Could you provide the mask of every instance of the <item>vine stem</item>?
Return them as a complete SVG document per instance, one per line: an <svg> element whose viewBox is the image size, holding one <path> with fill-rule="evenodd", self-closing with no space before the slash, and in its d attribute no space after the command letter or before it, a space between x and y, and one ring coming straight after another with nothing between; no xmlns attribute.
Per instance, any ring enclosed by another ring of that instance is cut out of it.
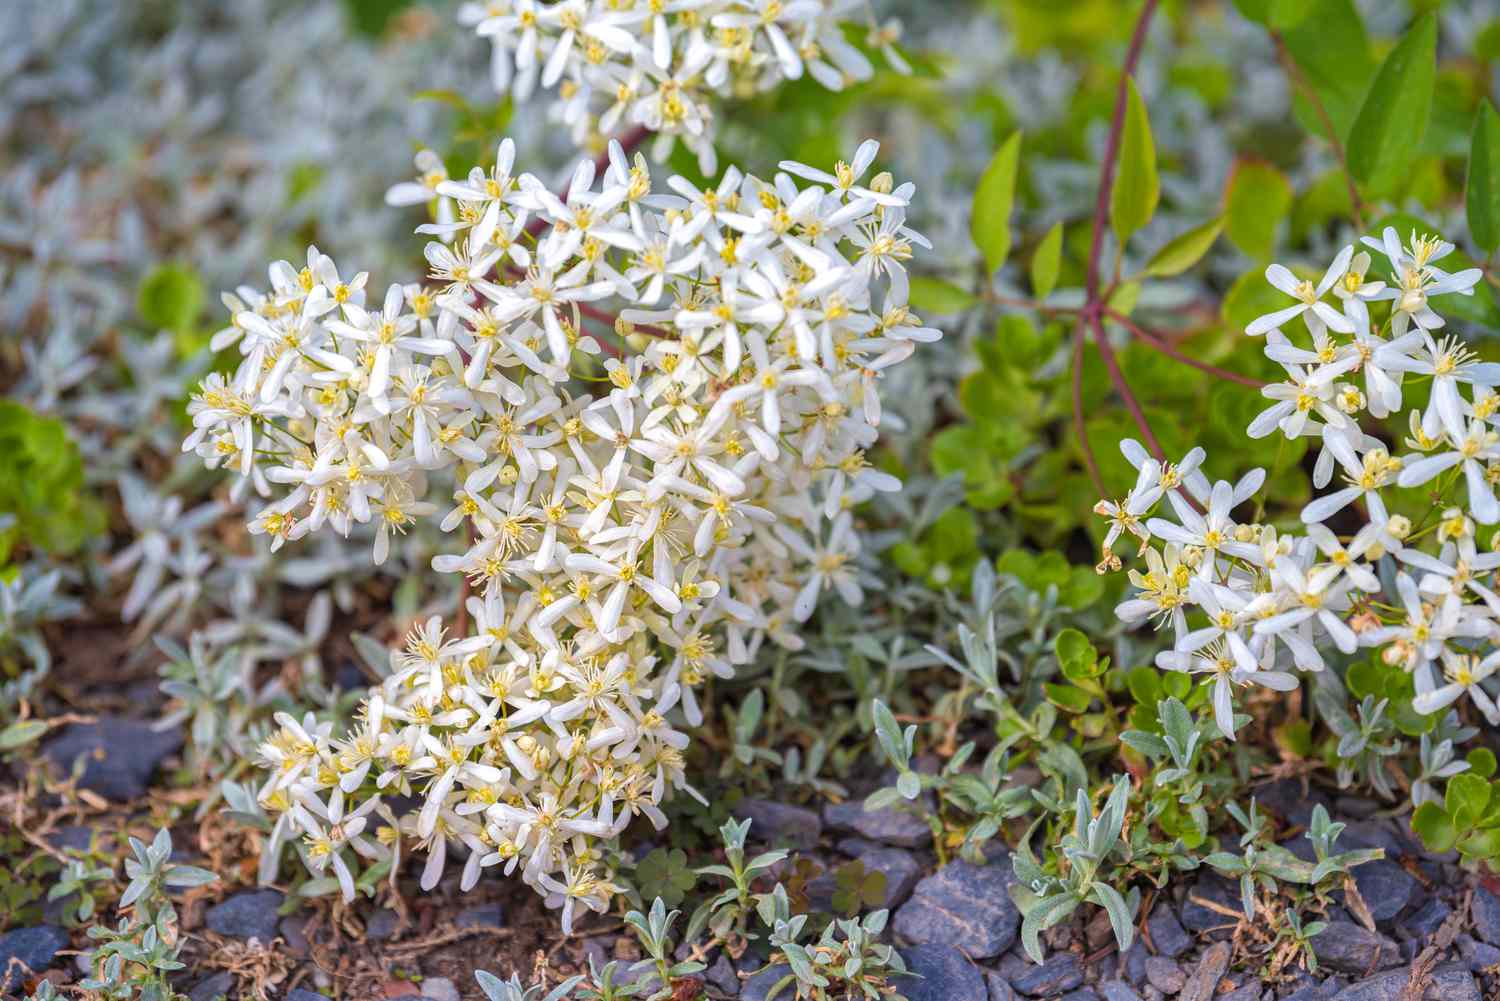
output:
<svg viewBox="0 0 1500 1001"><path fill-rule="evenodd" d="M1075 331L1073 346L1072 372L1073 422L1088 472L1096 492L1101 498L1107 494L1097 461L1088 438L1085 424L1081 392L1085 326L1080 322Z"/></svg>
<svg viewBox="0 0 1500 1001"><path fill-rule="evenodd" d="M1075 336L1074 367L1075 423L1079 422L1082 411L1077 389L1081 379L1082 339L1090 330L1108 370L1111 382L1124 401L1153 454L1164 463L1165 456L1108 343L1102 320L1107 309L1105 296L1101 295L1100 269L1110 202L1121 146L1128 96L1128 84L1139 61L1152 17L1159 0L1145 0L1133 30L1122 69L1110 128L1100 169L1100 181L1095 206L1086 285L1086 302L1080 313L1078 330ZM1097 468L1091 466L1091 473L1102 497L1105 492L1100 484ZM1086 457L1091 457L1079 431Z"/></svg>
<svg viewBox="0 0 1500 1001"><path fill-rule="evenodd" d="M1297 87L1305 93L1316 114L1339 163L1351 201L1351 208L1357 225L1362 232L1365 228L1363 201L1349 167L1345 150L1334 125L1321 98L1291 56L1280 33L1272 29L1270 34L1280 62L1289 77Z"/></svg>
<svg viewBox="0 0 1500 1001"><path fill-rule="evenodd" d="M1183 353L1161 335L1146 329L1126 316L1106 307L1105 313L1108 318L1122 325L1136 337L1159 352L1180 362L1223 379L1252 388L1259 389L1266 385L1263 381L1201 361Z"/></svg>

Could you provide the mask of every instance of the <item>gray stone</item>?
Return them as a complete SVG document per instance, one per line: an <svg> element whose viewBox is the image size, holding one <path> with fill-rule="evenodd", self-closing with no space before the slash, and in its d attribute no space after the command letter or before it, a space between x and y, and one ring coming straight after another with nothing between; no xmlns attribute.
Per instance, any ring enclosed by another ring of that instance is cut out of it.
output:
<svg viewBox="0 0 1500 1001"><path fill-rule="evenodd" d="M1262 1001L1262 987L1258 984L1246 984L1228 993L1219 995L1214 1001Z"/></svg>
<svg viewBox="0 0 1500 1001"><path fill-rule="evenodd" d="M1419 888L1417 880L1398 864L1387 859L1379 859L1360 865L1352 870L1352 875L1357 888L1375 921L1383 924L1391 920L1407 906Z"/></svg>
<svg viewBox="0 0 1500 1001"><path fill-rule="evenodd" d="M892 807L866 811L862 801L853 801L825 806L823 813L823 820L831 830L851 831L871 840L906 848L924 848L932 843L931 827L921 818L923 813L930 814L934 808L930 794L923 794L910 808Z"/></svg>
<svg viewBox="0 0 1500 1001"><path fill-rule="evenodd" d="M291 990L285 995L283 1001L330 1001L326 995L304 988L299 987Z"/></svg>
<svg viewBox="0 0 1500 1001"><path fill-rule="evenodd" d="M795 994L795 983L790 983L781 989L773 996L770 992L782 978L791 973L790 967L785 965L775 965L759 972L744 982L741 989L740 1001L791 1001Z"/></svg>
<svg viewBox="0 0 1500 1001"><path fill-rule="evenodd" d="M1402 922L1407 931L1418 938L1425 938L1435 933L1447 919L1452 912L1448 904L1438 898L1434 897L1429 899L1418 909Z"/></svg>
<svg viewBox="0 0 1500 1001"><path fill-rule="evenodd" d="M987 1001L989 995L982 972L958 950L948 945L920 945L900 950L910 972L919 975L893 978L893 986L910 1001Z"/></svg>
<svg viewBox="0 0 1500 1001"><path fill-rule="evenodd" d="M461 996L457 988L451 980L443 977L430 977L423 980L421 984L422 996L433 1001L461 1001Z"/></svg>
<svg viewBox="0 0 1500 1001"><path fill-rule="evenodd" d="M1163 993L1168 995L1180 992L1186 981L1186 976L1181 967L1176 961L1166 957L1152 956L1145 960L1145 977L1148 983Z"/></svg>
<svg viewBox="0 0 1500 1001"><path fill-rule="evenodd" d="M69 935L61 928L51 924L15 929L0 936L0 990L18 989L30 974L38 974L48 969L57 953L69 945Z"/></svg>
<svg viewBox="0 0 1500 1001"><path fill-rule="evenodd" d="M1347 973L1366 974L1382 968L1399 959L1400 953L1395 943L1350 921L1332 920L1320 934L1310 940L1319 964Z"/></svg>
<svg viewBox="0 0 1500 1001"><path fill-rule="evenodd" d="M1456 940L1461 955L1472 971L1479 972L1500 964L1500 948L1478 941L1467 935L1459 935Z"/></svg>
<svg viewBox="0 0 1500 1001"><path fill-rule="evenodd" d="M77 758L83 757L86 763L80 783L82 787L114 801L127 801L144 795L150 780L162 760L174 753L182 746L183 738L180 728L159 732L146 722L114 718L102 718L92 724L70 724L44 746L43 755L68 774Z"/></svg>
<svg viewBox="0 0 1500 1001"><path fill-rule="evenodd" d="M1007 890L1014 877L1009 862L1005 860L987 866L977 866L965 861L955 861L918 883L911 898L896 911L892 929L913 944L949 944L977 960L992 958L1008 950L1016 939L1020 915Z"/></svg>
<svg viewBox="0 0 1500 1001"><path fill-rule="evenodd" d="M998 972L992 971L985 971L985 978L988 990L989 1001L1015 1001L1016 995L1007 978Z"/></svg>
<svg viewBox="0 0 1500 1001"><path fill-rule="evenodd" d="M885 896L881 906L887 908L893 908L905 901L921 876L922 866L911 853L900 848L889 847L860 839L849 838L839 844L840 851L860 860L868 871L879 871L886 877Z"/></svg>
<svg viewBox="0 0 1500 1001"><path fill-rule="evenodd" d="M1108 980L1096 985L1104 1001L1141 1001L1140 997L1134 989L1123 980Z"/></svg>
<svg viewBox="0 0 1500 1001"><path fill-rule="evenodd" d="M1339 992L1344 986L1340 980L1336 978L1325 981L1310 983L1300 987L1292 993L1286 996L1282 1001L1327 1001Z"/></svg>
<svg viewBox="0 0 1500 1001"><path fill-rule="evenodd" d="M1228 943L1218 942L1208 948L1199 960L1197 966L1190 975L1179 996L1179 1001L1209 1001L1216 991L1220 980L1227 970L1231 956L1231 948Z"/></svg>
<svg viewBox="0 0 1500 1001"><path fill-rule="evenodd" d="M460 913L454 922L458 928L488 927L504 927L504 913L502 905L498 903L493 903L469 908Z"/></svg>
<svg viewBox="0 0 1500 1001"><path fill-rule="evenodd" d="M1212 873L1204 873L1196 880L1180 910L1180 920L1186 929L1202 934L1217 929L1226 933L1236 925L1236 918L1198 902L1194 897L1207 901L1236 913L1240 912L1242 907L1238 886Z"/></svg>
<svg viewBox="0 0 1500 1001"><path fill-rule="evenodd" d="M816 845L821 834L822 822L817 813L808 809L765 799L744 799L733 812L738 819L751 819L750 837L768 843L788 844L800 848L810 848Z"/></svg>
<svg viewBox="0 0 1500 1001"><path fill-rule="evenodd" d="M221 971L199 982L189 993L190 1001L213 1001L217 998L227 998L235 986L235 976L227 971Z"/></svg>
<svg viewBox="0 0 1500 1001"><path fill-rule="evenodd" d="M1327 808L1331 807L1330 799L1315 788L1304 788L1301 779L1289 778L1274 781L1260 788L1257 797L1257 802L1294 826L1307 827L1310 821L1313 807L1320 802Z"/></svg>
<svg viewBox="0 0 1500 1001"><path fill-rule="evenodd" d="M207 927L216 934L243 939L255 938L269 945L277 935L280 917L276 912L285 899L281 892L270 889L240 891L208 910L205 917Z"/></svg>
<svg viewBox="0 0 1500 1001"><path fill-rule="evenodd" d="M1154 907L1148 920L1147 926L1152 945L1159 954L1175 959L1191 948L1194 943L1193 937L1187 934L1171 907L1163 901Z"/></svg>
<svg viewBox="0 0 1500 1001"><path fill-rule="evenodd" d="M1470 909L1470 916L1475 932L1480 939L1492 945L1500 946L1500 898L1482 886L1475 888Z"/></svg>
<svg viewBox="0 0 1500 1001"><path fill-rule="evenodd" d="M1422 996L1422 1001L1482 1001L1479 989L1471 973L1461 964L1449 963L1433 969L1426 989ZM1409 979L1409 970L1401 969L1386 972L1350 985L1335 995L1332 1001L1401 1001Z"/></svg>
<svg viewBox="0 0 1500 1001"><path fill-rule="evenodd" d="M1057 953L1048 958L1041 964L1032 966L1020 976L1012 978L1012 986L1020 993L1035 997L1046 997L1060 994L1078 987L1083 983L1084 975L1077 956L1071 953Z"/></svg>
<svg viewBox="0 0 1500 1001"><path fill-rule="evenodd" d="M311 944L308 939L305 930L311 919L300 915L289 915L281 920L278 927L278 931L289 953L299 958L307 955L310 951Z"/></svg>
<svg viewBox="0 0 1500 1001"><path fill-rule="evenodd" d="M379 942L390 939L396 935L401 922L399 914L394 910L387 908L383 908L373 913L366 922L365 935L368 940Z"/></svg>
<svg viewBox="0 0 1500 1001"><path fill-rule="evenodd" d="M721 992L732 996L738 994L740 989L740 981L733 966L721 951L701 974L708 984L716 988Z"/></svg>
<svg viewBox="0 0 1500 1001"><path fill-rule="evenodd" d="M1100 1001L1099 996L1092 987L1082 987L1061 997L1058 1001Z"/></svg>
<svg viewBox="0 0 1500 1001"><path fill-rule="evenodd" d="M1130 946L1120 958L1117 973L1133 986L1138 987L1145 981L1145 965L1148 955L1144 944L1140 936L1136 936Z"/></svg>

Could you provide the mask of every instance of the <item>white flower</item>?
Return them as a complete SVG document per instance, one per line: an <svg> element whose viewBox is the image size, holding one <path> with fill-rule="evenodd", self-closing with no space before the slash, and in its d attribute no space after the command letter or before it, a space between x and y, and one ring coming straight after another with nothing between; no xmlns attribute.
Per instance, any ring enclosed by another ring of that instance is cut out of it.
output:
<svg viewBox="0 0 1500 1001"><path fill-rule="evenodd" d="M1346 316L1321 299L1346 274L1353 255L1353 246L1346 246L1330 265L1316 285L1306 280L1300 280L1285 266L1273 263L1265 272L1266 280L1277 289L1298 300L1297 304L1258 317L1246 327L1246 333L1252 336L1259 336L1279 327L1297 316L1305 316L1309 330L1317 331L1317 320L1331 329L1344 333L1352 333L1355 327Z"/></svg>

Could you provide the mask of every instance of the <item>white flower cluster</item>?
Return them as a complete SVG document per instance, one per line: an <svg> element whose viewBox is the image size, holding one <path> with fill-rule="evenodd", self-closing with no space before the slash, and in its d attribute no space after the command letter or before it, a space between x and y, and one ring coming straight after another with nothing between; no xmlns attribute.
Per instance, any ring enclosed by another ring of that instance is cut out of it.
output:
<svg viewBox="0 0 1500 1001"><path fill-rule="evenodd" d="M1200 470L1205 452L1196 447L1179 464L1162 464L1132 440L1121 447L1140 475L1126 498L1100 502L1095 512L1110 518L1100 572L1121 566L1111 547L1125 534L1137 537L1148 570L1129 572L1137 592L1116 609L1123 621L1173 627L1174 647L1158 655L1158 666L1212 677L1216 720L1225 737L1234 737L1233 688L1248 684L1290 691L1300 683L1289 668L1316 672L1326 666L1319 647L1351 655L1361 647L1378 648L1384 661L1412 673L1418 712L1438 712L1465 694L1492 724L1500 724L1500 712L1483 683L1500 667L1500 652L1488 652L1500 636L1500 598L1491 587L1500 551L1481 551L1476 527L1500 521L1494 487L1500 477L1500 365L1479 362L1459 338L1439 334L1446 323L1429 301L1440 294L1471 294L1482 273L1476 268L1450 274L1435 266L1454 246L1413 233L1406 247L1389 227L1380 239L1363 240L1390 263L1389 282L1369 278L1370 253L1346 246L1316 283L1273 263L1265 275L1296 303L1254 320L1246 333L1267 336L1265 354L1284 368L1287 378L1262 390L1273 403L1249 424L1249 437L1307 437L1319 444L1312 485L1325 490L1338 472L1346 485L1316 497L1300 512L1305 534L1278 534L1274 526L1235 520L1234 511L1257 493L1266 476L1259 468L1235 483L1210 483ZM1361 427L1361 415L1380 419L1401 412L1405 389L1425 391L1426 404L1411 410L1402 452ZM1280 328L1300 316L1307 333L1297 344ZM1370 303L1389 303L1387 317L1373 330ZM1395 489L1425 486L1425 494L1396 496Z"/></svg>
<svg viewBox="0 0 1500 1001"><path fill-rule="evenodd" d="M664 159L678 138L698 156L703 173L715 173L713 97L753 95L807 74L832 91L873 76L873 67L863 52L845 38L845 22L854 11L866 12L868 41L898 73L911 72L895 44L901 33L898 21L876 25L867 0L490 0L463 4L458 18L492 41L491 75L496 90L526 101L539 85L559 90L554 115L570 128L576 146L627 123L658 133L657 160Z"/></svg>
<svg viewBox="0 0 1500 1001"><path fill-rule="evenodd" d="M466 887L489 865L515 870L572 914L574 903L602 910L611 893L597 844L642 814L661 826L660 801L685 783L682 752L688 739L669 718L700 722L696 689L753 657L766 639L797 650L794 624L808 618L825 589L860 601L852 506L900 483L866 462L881 416L877 385L881 372L939 335L908 311L905 262L922 239L903 225L911 185L895 187L887 174L861 183L879 148L870 141L831 174L791 162L769 183L732 169L709 191L672 177L671 194L655 193L644 157L629 163L617 143L602 177L585 161L560 199L530 175L512 176L513 147L504 141L495 165L443 190L456 202L455 222L426 224L430 285L391 285L377 304L366 305L366 274L348 275L314 248L303 267L271 265L271 290L224 297L234 317L213 346L237 344L244 357L232 379L211 374L189 406L195 429L183 447L237 471L262 494L284 489L249 525L277 545L324 527L346 534L355 523L375 522L374 561L384 560L392 536L439 509L428 497L438 483L453 491L442 529L467 534L467 545L433 560L434 570L467 576L472 630L450 639L437 618L416 629L345 740L285 716L263 753L274 769L260 797L279 816L275 846L300 833L312 868L331 866L352 896L345 849L375 855L382 844L358 836L382 794L421 795L423 807L397 824L428 851L425 887L438 880L450 841L467 847ZM609 299L629 306L617 319L597 305ZM597 382L598 396L573 390Z"/></svg>

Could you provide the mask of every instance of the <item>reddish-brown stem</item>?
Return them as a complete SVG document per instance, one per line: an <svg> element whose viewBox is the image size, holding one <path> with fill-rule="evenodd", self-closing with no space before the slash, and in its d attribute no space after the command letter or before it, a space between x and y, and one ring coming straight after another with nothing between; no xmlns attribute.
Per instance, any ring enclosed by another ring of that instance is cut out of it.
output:
<svg viewBox="0 0 1500 1001"><path fill-rule="evenodd" d="M1105 314L1112 320L1122 325L1146 345L1177 361L1223 379L1256 389L1262 388L1265 384L1261 381L1194 358L1182 352L1161 335L1147 330L1126 316L1106 307Z"/></svg>
<svg viewBox="0 0 1500 1001"><path fill-rule="evenodd" d="M1102 257L1104 234L1122 137L1127 101L1127 82L1132 75L1141 55L1151 18L1157 6L1157 0L1146 0L1133 31L1123 66L1110 128L1101 166L1100 183L1096 201L1086 286L1088 301L1091 305L1099 301L1100 265Z"/></svg>
<svg viewBox="0 0 1500 1001"><path fill-rule="evenodd" d="M1084 327L1081 322L1075 330L1072 358L1072 400L1074 428L1081 448L1087 470L1097 495L1101 497L1108 495L1087 434L1082 401L1082 376L1084 345Z"/></svg>
<svg viewBox="0 0 1500 1001"><path fill-rule="evenodd" d="M1165 454L1154 434L1139 402L1128 385L1097 312L1090 314L1088 318L1096 344L1105 363L1113 386L1122 399L1145 440L1147 447L1158 460L1166 462Z"/></svg>
<svg viewBox="0 0 1500 1001"><path fill-rule="evenodd" d="M1086 284L1087 302L1080 312L1074 347L1074 418L1094 485L1102 497L1106 492L1083 431L1080 394L1083 342L1087 328L1091 329L1115 390L1123 399L1153 454L1164 461L1164 455L1138 403L1125 380L1103 330L1102 318L1107 297L1100 294L1100 270L1110 201L1121 143L1128 95L1128 83L1139 60L1157 0L1145 0L1132 33L1120 78L1111 125L1104 152L1095 206Z"/></svg>
<svg viewBox="0 0 1500 1001"><path fill-rule="evenodd" d="M1360 230L1364 230L1364 205L1356 183L1349 168L1346 154L1335 127L1316 89L1306 78L1287 49L1279 32L1272 30L1270 34L1280 62L1294 85L1304 92L1315 112L1340 165L1351 201L1351 207L1356 223Z"/></svg>

